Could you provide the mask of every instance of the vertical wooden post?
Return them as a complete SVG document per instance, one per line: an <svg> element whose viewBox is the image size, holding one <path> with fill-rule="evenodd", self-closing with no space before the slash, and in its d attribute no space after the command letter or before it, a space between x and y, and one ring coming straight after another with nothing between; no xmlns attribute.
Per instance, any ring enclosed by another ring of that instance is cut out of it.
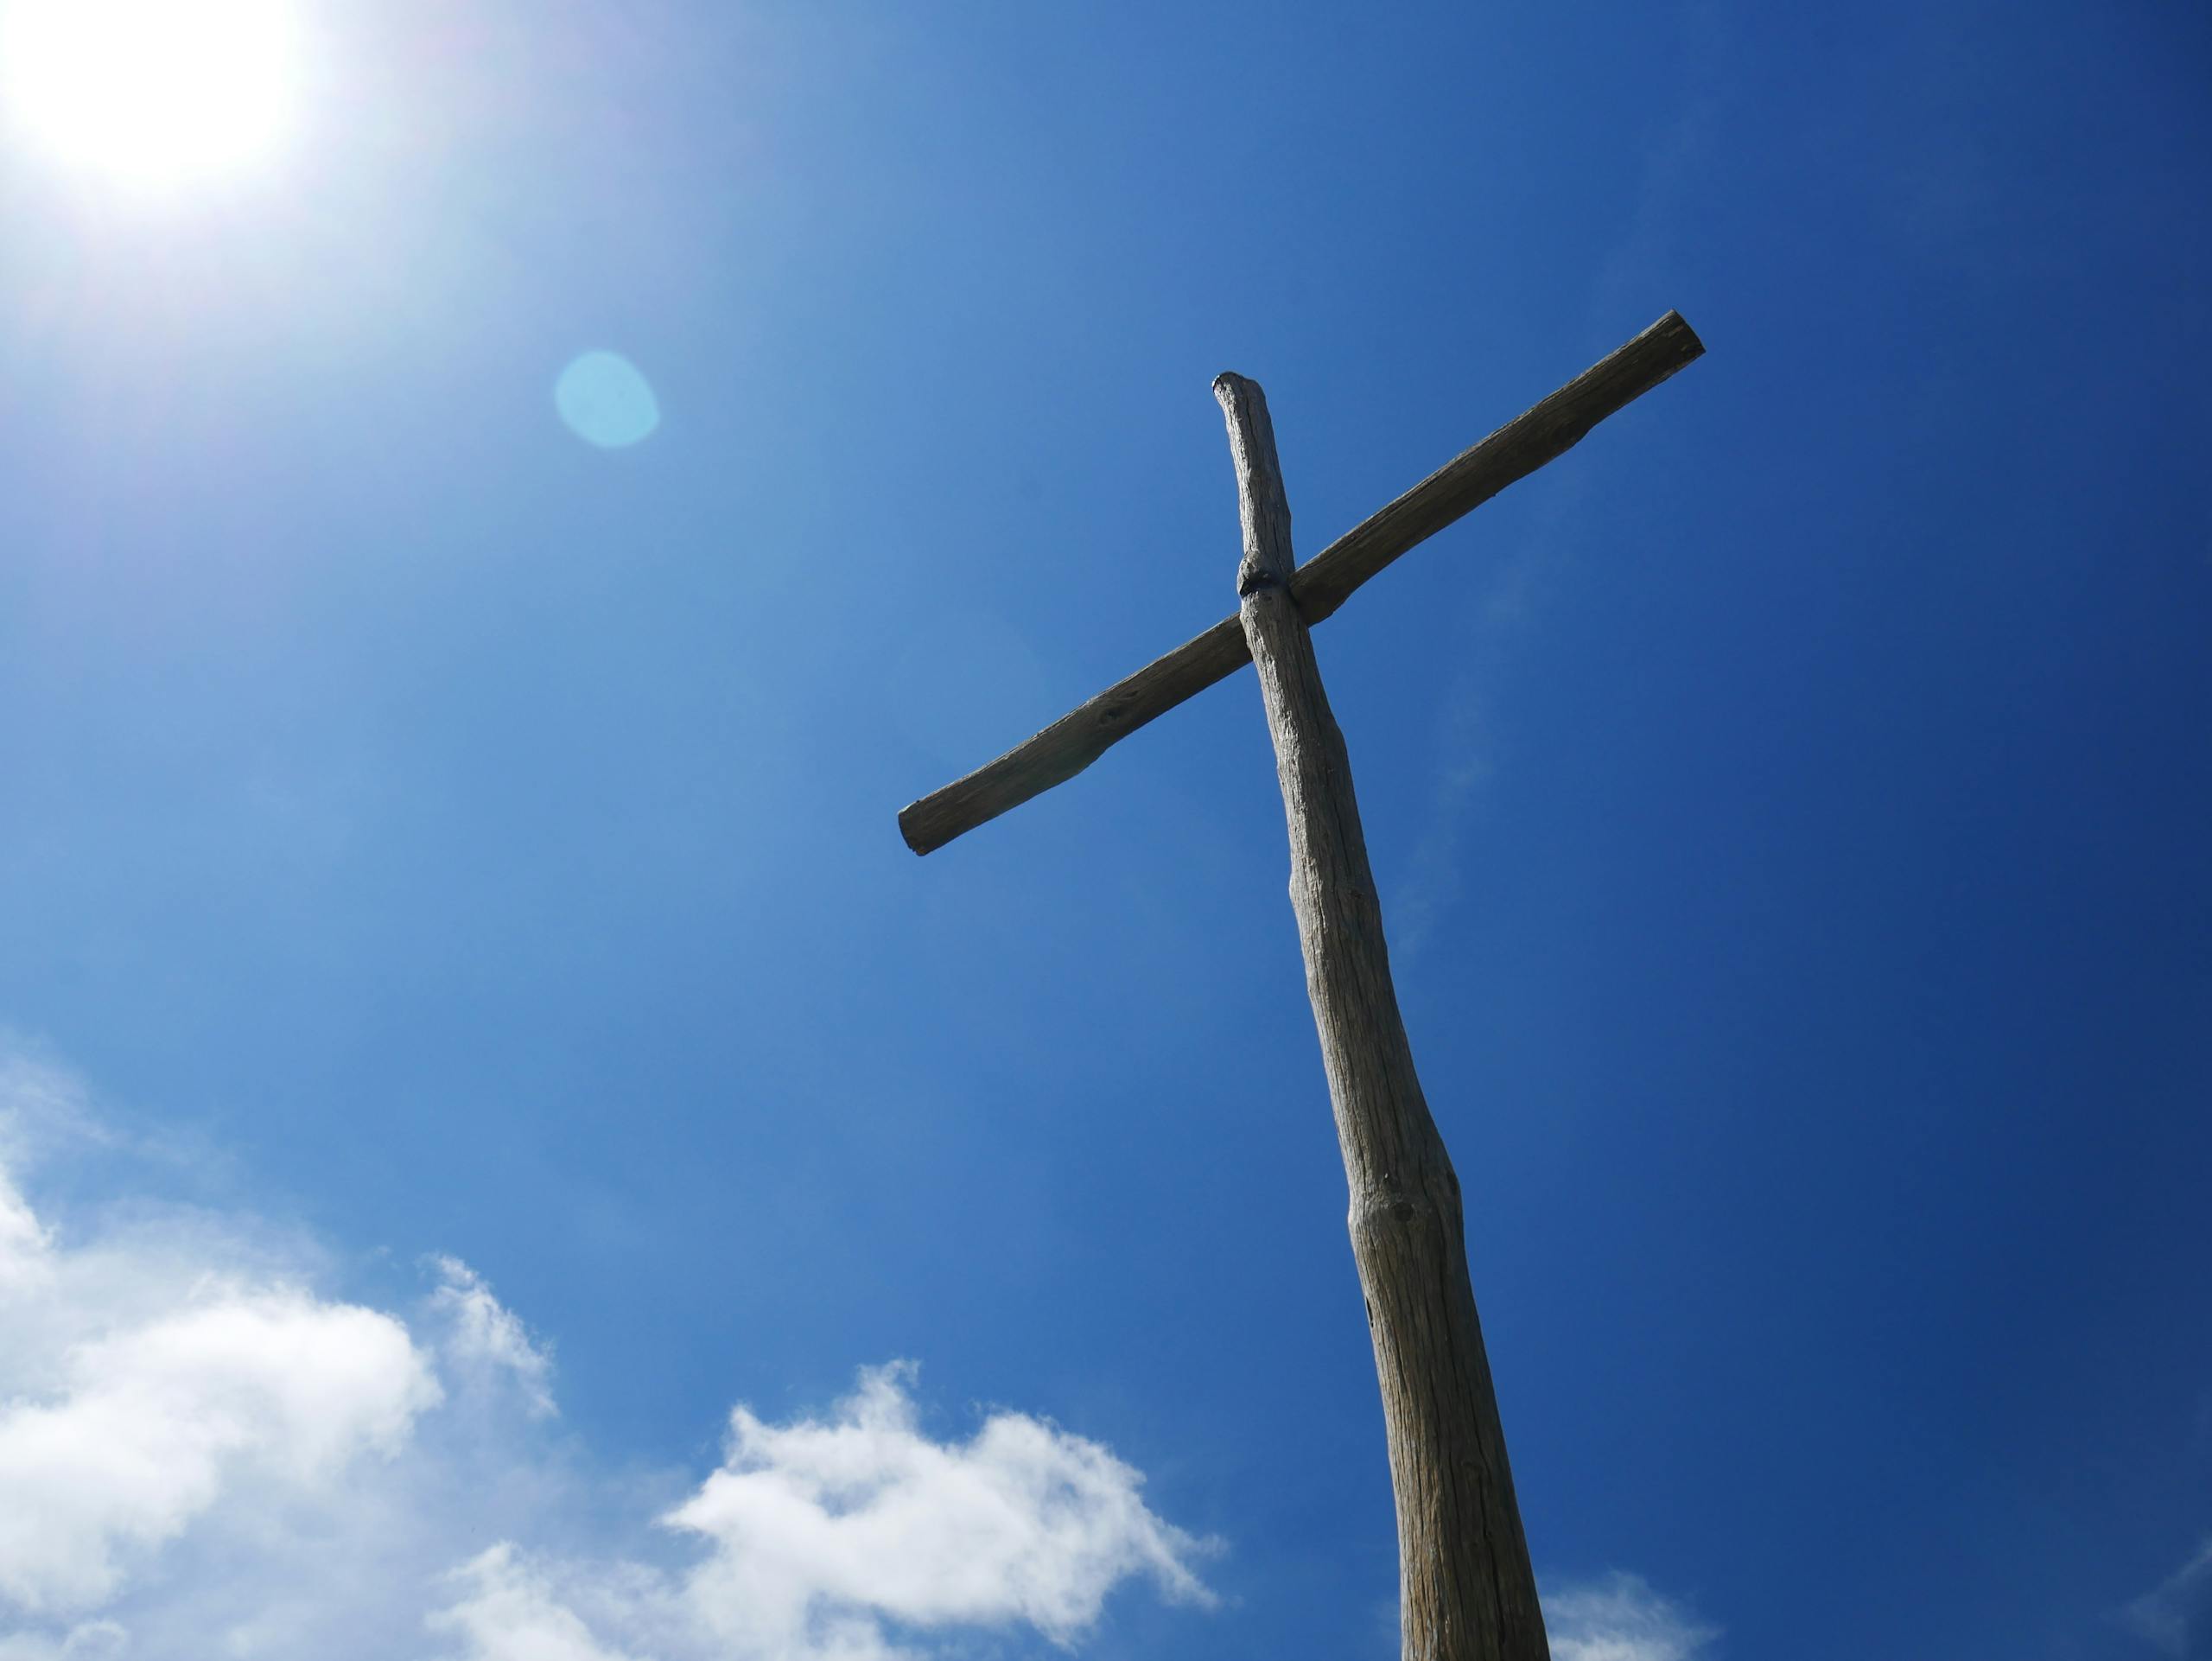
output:
<svg viewBox="0 0 2212 1661"><path fill-rule="evenodd" d="M1294 567L1288 509L1264 396L1256 383L1225 373L1213 385L1225 415L1238 483L1243 544L1237 580L1242 626L1259 673L1287 814L1291 856L1290 888L1350 1190L1349 1230L1365 1299L1381 1387L1400 1541L1402 1661L1548 1661L1548 1650L1466 1265L1460 1186L1421 1091L1396 1001L1344 743L1326 701L1307 628L1289 589Z"/></svg>

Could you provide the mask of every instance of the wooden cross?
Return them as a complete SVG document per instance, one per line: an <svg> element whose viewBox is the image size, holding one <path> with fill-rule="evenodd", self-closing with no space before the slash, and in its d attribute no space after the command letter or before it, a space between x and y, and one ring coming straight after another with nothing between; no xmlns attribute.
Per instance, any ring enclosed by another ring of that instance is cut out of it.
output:
<svg viewBox="0 0 2212 1661"><path fill-rule="evenodd" d="M1593 426L1702 354L1702 343L1674 312L1386 506L1300 567L1294 562L1288 509L1265 399L1257 384L1231 373L1216 379L1236 473L1243 534L1238 614L1105 690L994 762L904 809L899 821L909 846L924 855L1082 770L1122 737L1251 660L1257 665L1290 835L1292 897L1351 1194L1349 1225L1380 1378L1400 1539L1402 1661L1547 1661L1548 1650L1465 1260L1461 1187L1418 1083L1390 977L1379 906L1355 800L1346 748L1325 695L1308 631L1386 564L1580 441Z"/></svg>

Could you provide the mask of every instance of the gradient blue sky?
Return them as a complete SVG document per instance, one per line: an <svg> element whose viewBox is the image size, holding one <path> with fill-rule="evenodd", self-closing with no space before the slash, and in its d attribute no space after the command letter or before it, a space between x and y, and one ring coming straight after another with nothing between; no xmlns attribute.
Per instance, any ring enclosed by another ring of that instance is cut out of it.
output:
<svg viewBox="0 0 2212 1661"><path fill-rule="evenodd" d="M1343 1186L1287 901L1281 806L1249 674L1202 695L1061 789L923 862L900 845L894 811L1232 608L1236 499L1210 378L1232 367L1268 391L1303 556L1672 307L1710 355L1365 589L1317 639L1353 756L1415 1055L1467 1189L1469 1244L1533 1552L1549 1586L1640 1584L1676 1611L1679 1655L1822 1661L2212 1657L2212 1118L2211 467L2212 26L2198 8L2145 4L1258 5L302 0L315 48L308 122L274 173L184 203L126 202L16 146L0 156L0 1022L112 1133L22 1181L61 1238L145 1196L315 1239L323 1294L382 1308L416 1296L424 1253L464 1259L552 1349L565 1454L598 1469L709 1467L733 1402L780 1422L903 1357L931 1434L964 1438L996 1403L1111 1447L1160 1518L1203 1537L1211 1610L1121 1590L1078 1647L1101 1658L1390 1654L1395 1556L1371 1360L1343 1227ZM627 449L584 444L556 412L556 379L588 351L622 353L651 383L660 424Z"/></svg>

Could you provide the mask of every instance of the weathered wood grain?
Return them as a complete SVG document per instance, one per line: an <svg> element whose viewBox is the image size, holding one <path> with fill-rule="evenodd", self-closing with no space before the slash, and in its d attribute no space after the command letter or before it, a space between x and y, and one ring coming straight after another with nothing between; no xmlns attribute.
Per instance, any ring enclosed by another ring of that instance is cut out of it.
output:
<svg viewBox="0 0 2212 1661"><path fill-rule="evenodd" d="M1327 703L1297 588L1287 506L1263 393L1255 383L1229 374L1216 380L1237 473L1243 546L1238 571L1239 621L1256 667L1275 753L1290 843L1290 890L1350 1192L1349 1226L1377 1364L1400 1533L1402 1661L1548 1661L1548 1650L1466 1263L1460 1185L1421 1089L1397 1003L1344 742Z"/></svg>
<svg viewBox="0 0 2212 1661"><path fill-rule="evenodd" d="M1703 354L1703 346L1679 313L1670 312L1643 333L1369 518L1294 573L1289 588L1309 626L1332 614L1355 589L1410 549L1575 444L1598 423ZM1095 697L1014 748L962 779L908 805L899 816L902 835L917 854L925 854L1080 772L1123 737L1251 660L1243 627L1230 617Z"/></svg>

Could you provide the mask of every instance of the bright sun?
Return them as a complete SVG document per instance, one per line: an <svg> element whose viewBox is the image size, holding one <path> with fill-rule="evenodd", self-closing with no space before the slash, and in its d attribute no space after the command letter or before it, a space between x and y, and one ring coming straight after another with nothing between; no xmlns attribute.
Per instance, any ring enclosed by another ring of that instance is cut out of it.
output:
<svg viewBox="0 0 2212 1661"><path fill-rule="evenodd" d="M133 187L165 188L232 174L271 157L292 122L296 89L296 29L288 0L0 0L0 94L12 123L59 160L98 170Z"/></svg>

